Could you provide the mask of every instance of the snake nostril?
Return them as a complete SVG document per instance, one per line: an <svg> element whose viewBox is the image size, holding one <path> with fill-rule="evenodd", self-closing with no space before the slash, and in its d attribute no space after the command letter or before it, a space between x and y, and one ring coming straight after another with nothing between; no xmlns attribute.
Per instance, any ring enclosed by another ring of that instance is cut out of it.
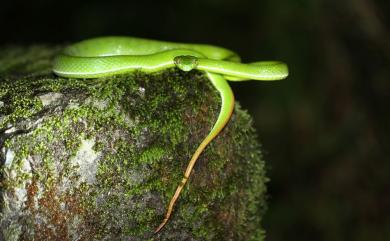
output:
<svg viewBox="0 0 390 241"><path fill-rule="evenodd" d="M173 60L175 65L179 65L180 63L180 56L176 56L174 59L175 60Z"/></svg>

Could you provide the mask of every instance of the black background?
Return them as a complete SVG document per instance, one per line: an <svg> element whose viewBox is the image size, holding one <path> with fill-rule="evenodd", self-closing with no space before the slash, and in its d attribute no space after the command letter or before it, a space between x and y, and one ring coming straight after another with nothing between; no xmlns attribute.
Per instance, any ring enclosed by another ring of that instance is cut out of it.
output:
<svg viewBox="0 0 390 241"><path fill-rule="evenodd" d="M128 1L12 1L0 3L0 46L11 44L62 44L100 35L125 35L172 41L206 43L218 45L232 49L239 53L245 62L272 59L288 62L291 77L281 82L244 82L231 84L239 102L254 118L260 141L262 142L269 175L269 208L264 220L268 241L341 240L390 240L390 97L390 35L389 30L390 6L389 1L359 0L236 0Z"/></svg>

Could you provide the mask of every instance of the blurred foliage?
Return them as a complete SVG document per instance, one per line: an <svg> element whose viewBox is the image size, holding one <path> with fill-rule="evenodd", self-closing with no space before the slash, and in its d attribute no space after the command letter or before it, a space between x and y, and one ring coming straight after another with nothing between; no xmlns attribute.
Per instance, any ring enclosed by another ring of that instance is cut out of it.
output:
<svg viewBox="0 0 390 241"><path fill-rule="evenodd" d="M383 0L235 0L137 1L48 1L41 0L25 2L16 0L2 5L0 11L1 43L23 44L39 42L60 43L82 39L98 35L126 35L176 41L212 43L233 49L240 53L245 61L276 59L285 61L289 64L291 75L287 80L273 83L255 82L232 84L238 100L255 118L256 126L264 148L271 181L269 185L269 208L265 221L268 239L274 241L332 240L381 241L390 238L390 116L389 112L390 94L390 39L389 24L390 2Z"/></svg>

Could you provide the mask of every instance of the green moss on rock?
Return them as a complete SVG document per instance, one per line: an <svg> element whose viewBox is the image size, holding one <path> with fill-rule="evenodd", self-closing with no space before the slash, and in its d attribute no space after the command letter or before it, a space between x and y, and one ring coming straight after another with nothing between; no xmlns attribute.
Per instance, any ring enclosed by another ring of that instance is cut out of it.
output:
<svg viewBox="0 0 390 241"><path fill-rule="evenodd" d="M264 236L261 220L265 207L265 182L264 164L249 115L237 105L233 116L227 127L206 149L201 156L168 224L159 234L153 236L153 231L162 220L168 203L182 177L185 168L192 154L211 128L218 114L220 103L219 95L200 72L194 71L187 73L172 69L152 75L138 73L88 80L59 78L50 72L53 57L60 49L56 47L34 46L30 47L10 47L0 51L0 198L0 240L224 240L263 240Z"/></svg>

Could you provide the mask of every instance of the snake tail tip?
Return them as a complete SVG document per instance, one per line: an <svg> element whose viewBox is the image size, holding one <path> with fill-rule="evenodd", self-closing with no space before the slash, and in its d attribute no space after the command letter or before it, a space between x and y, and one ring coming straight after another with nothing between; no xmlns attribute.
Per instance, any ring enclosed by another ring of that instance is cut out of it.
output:
<svg viewBox="0 0 390 241"><path fill-rule="evenodd" d="M155 234L159 233L162 228L163 227L159 227L154 231L154 235L157 235Z"/></svg>
<svg viewBox="0 0 390 241"><path fill-rule="evenodd" d="M160 230L164 227L167 222L164 220L156 229L154 232L154 234L158 234L156 233L160 232Z"/></svg>

